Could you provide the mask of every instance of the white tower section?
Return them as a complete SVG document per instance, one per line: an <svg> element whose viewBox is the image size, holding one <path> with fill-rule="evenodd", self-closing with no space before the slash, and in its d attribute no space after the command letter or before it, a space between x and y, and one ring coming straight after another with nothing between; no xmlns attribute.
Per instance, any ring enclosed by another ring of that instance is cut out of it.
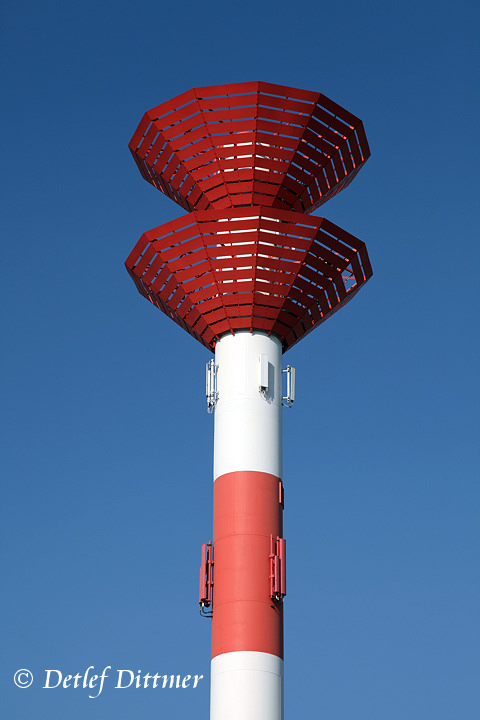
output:
<svg viewBox="0 0 480 720"><path fill-rule="evenodd" d="M217 366L217 381L218 399L215 411L214 463L214 479L226 473L243 470L264 472L282 478L282 347L279 338L256 331L239 331L223 336L217 344L215 351L215 362Z"/></svg>

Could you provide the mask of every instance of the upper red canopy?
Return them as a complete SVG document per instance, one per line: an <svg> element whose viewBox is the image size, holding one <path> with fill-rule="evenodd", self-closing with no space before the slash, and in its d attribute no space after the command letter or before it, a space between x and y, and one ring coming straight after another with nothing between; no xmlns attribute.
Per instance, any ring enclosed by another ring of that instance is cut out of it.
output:
<svg viewBox="0 0 480 720"><path fill-rule="evenodd" d="M293 211L310 213L349 184L369 156L370 152L361 120L321 94L262 82L254 82L192 89L158 106L145 114L129 144L130 149L144 178L188 211L211 209L223 209L256 205Z"/></svg>

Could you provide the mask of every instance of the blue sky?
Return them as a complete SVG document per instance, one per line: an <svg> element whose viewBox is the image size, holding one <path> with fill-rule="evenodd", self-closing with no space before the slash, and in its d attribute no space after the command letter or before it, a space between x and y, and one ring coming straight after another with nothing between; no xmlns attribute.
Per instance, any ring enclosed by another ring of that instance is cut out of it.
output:
<svg viewBox="0 0 480 720"><path fill-rule="evenodd" d="M5 0L1 43L2 99L3 350L2 355L2 628L0 673L2 717L20 720L71 720L208 717L209 621L198 617L197 586L201 544L211 538L213 421L204 404L204 368L210 353L138 295L122 264L142 232L181 215L182 210L142 180L126 146L144 111L192 87L258 79L323 92L363 120L373 155L350 187L317 211L366 242L375 276L349 305L285 355L297 371L297 401L284 417L285 534L288 546L288 593L285 609L286 652L285 717L339 720L472 720L478 717L479 620L478 305L478 93L478 8L474 2L267 2L170 4L159 2L30 2ZM195 690L115 689L111 682L95 700L82 689L42 689L46 667L82 674L89 665L163 673L204 674L207 680ZM15 687L12 676L18 668L30 668L36 680L28 690Z"/></svg>

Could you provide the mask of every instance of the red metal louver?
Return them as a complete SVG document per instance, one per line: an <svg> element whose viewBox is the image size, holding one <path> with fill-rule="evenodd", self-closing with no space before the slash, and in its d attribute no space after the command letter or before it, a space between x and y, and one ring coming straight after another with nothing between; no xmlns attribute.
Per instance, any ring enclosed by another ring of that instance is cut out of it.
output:
<svg viewBox="0 0 480 720"><path fill-rule="evenodd" d="M322 94L261 82L253 82L193 89L154 108L145 114L130 142L129 147L144 178L188 211L261 205L307 213L311 212L349 184L370 154L362 122L356 117Z"/></svg>
<svg viewBox="0 0 480 720"><path fill-rule="evenodd" d="M347 185L369 157L370 153L361 120L321 94L260 82L193 89L146 112L129 145L143 177L191 213L143 234L125 264L140 293L209 349L213 350L221 334L242 329L259 330L280 335L284 352L351 299L373 273L364 243L325 219L307 215Z"/></svg>
<svg viewBox="0 0 480 720"><path fill-rule="evenodd" d="M324 218L309 217L302 214L261 207L250 207L225 210L198 211L144 233L126 261L126 266L140 293L212 351L222 333L243 329L255 329L280 335L284 352L352 298L372 273L364 243Z"/></svg>

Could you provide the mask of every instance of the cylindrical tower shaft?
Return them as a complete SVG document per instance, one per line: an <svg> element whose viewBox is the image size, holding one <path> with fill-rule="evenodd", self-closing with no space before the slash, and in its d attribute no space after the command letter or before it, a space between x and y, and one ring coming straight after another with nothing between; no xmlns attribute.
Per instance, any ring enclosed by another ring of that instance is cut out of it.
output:
<svg viewBox="0 0 480 720"><path fill-rule="evenodd" d="M282 516L283 506L281 425L282 399L282 346L279 338L257 331L238 331L222 337L216 346L218 400L215 411L213 550L214 554L211 691L211 720L281 720L283 716L283 617L282 594L273 592L285 584L284 543L282 536Z"/></svg>

